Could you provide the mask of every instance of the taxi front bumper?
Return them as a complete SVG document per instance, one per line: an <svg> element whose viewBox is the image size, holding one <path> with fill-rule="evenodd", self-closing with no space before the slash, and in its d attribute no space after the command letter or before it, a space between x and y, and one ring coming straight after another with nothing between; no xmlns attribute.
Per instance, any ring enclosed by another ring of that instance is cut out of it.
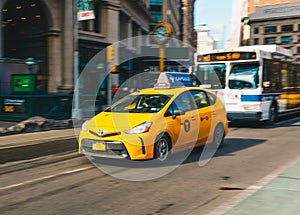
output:
<svg viewBox="0 0 300 215"><path fill-rule="evenodd" d="M81 131L79 137L79 152L88 156L98 157L102 157L122 159L141 160L152 159L154 154L154 145L155 141L151 135L143 133L144 134L138 134L133 135L125 134L124 133L117 135L109 137L102 138L94 135L87 131Z"/></svg>

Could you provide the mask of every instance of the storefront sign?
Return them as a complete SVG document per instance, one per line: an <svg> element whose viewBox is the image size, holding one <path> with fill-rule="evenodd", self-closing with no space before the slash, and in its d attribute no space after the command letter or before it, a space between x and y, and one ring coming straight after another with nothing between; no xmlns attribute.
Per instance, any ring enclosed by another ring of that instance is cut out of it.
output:
<svg viewBox="0 0 300 215"><path fill-rule="evenodd" d="M27 104L26 99L7 98L4 98L2 104L3 102L2 112L5 113L13 113L22 114L26 114L27 108Z"/></svg>
<svg viewBox="0 0 300 215"><path fill-rule="evenodd" d="M93 4L93 0L78 0L77 3L77 8L78 14L77 12L78 21L82 21L86 20L95 19Z"/></svg>

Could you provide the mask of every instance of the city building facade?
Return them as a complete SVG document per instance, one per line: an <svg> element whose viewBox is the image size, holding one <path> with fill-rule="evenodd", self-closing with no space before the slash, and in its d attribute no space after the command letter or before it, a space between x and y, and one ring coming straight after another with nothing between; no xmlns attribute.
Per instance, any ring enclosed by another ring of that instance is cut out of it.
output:
<svg viewBox="0 0 300 215"><path fill-rule="evenodd" d="M182 30L183 36L182 40L183 42L191 45L193 44L194 36L194 30L193 32L194 24L194 6L195 0L182 0L182 14L183 18L182 19Z"/></svg>
<svg viewBox="0 0 300 215"><path fill-rule="evenodd" d="M255 12L257 7L271 6L274 5L274 6L282 4L297 3L299 3L299 0L247 0L248 2L248 14L251 14Z"/></svg>
<svg viewBox="0 0 300 215"><path fill-rule="evenodd" d="M208 28L202 27L201 28L196 30L197 35L197 39L196 48L197 53L213 50L214 48L214 40L212 36L210 34L210 30Z"/></svg>
<svg viewBox="0 0 300 215"><path fill-rule="evenodd" d="M300 1L271 1L275 4L266 6L263 4L255 5L255 11L253 8L253 4L249 4L249 12L249 24L251 27L250 34L250 38L247 44L252 45L259 45L276 44L281 46L285 48L291 49L294 56L297 60L300 60L300 12ZM296 3L285 3L287 2L298 2ZM264 1L257 1L261 3ZM252 3L252 1L248 1Z"/></svg>
<svg viewBox="0 0 300 215"><path fill-rule="evenodd" d="M193 42L194 33L193 31L194 15L193 17L194 9L194 0L150 0L150 10L151 14L155 17L154 21L149 24L150 31L152 31L155 26L159 21L163 20L171 26L172 32L172 37L191 45Z"/></svg>
<svg viewBox="0 0 300 215"><path fill-rule="evenodd" d="M149 0L101 0L85 1L92 4L95 18L81 21L77 21L77 16L76 12L77 6L77 1L73 0L43 0L37 1L3 0L1 5L2 27L0 33L1 42L0 43L0 58L5 59L25 59L29 57L34 58L38 65L37 77L42 84L46 93L65 93L72 92L74 84L74 50L79 52L79 67L81 71L84 67L94 55L113 43L127 38L149 34L149 25L153 18L149 11ZM125 49L130 52L138 52L139 44L134 43L129 39L124 45Z"/></svg>

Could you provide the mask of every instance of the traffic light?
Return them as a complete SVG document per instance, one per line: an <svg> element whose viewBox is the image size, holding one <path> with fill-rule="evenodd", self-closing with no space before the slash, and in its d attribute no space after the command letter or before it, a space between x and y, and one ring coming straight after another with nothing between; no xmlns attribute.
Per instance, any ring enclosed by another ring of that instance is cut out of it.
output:
<svg viewBox="0 0 300 215"><path fill-rule="evenodd" d="M109 63L113 61L114 59L114 48L112 46L108 46L106 49L107 53L107 62Z"/></svg>
<svg viewBox="0 0 300 215"><path fill-rule="evenodd" d="M115 73L117 70L117 69L116 65L112 64L110 70L111 73Z"/></svg>

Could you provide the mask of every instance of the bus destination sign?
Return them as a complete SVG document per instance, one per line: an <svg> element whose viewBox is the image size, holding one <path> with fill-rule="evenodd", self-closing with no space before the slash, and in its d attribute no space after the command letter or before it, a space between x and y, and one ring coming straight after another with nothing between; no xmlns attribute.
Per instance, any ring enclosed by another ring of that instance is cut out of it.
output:
<svg viewBox="0 0 300 215"><path fill-rule="evenodd" d="M241 60L247 60L256 59L256 57L257 57L255 52L218 52L220 53L215 53L200 55L197 56L197 61L200 62L207 62L220 61L224 61Z"/></svg>

